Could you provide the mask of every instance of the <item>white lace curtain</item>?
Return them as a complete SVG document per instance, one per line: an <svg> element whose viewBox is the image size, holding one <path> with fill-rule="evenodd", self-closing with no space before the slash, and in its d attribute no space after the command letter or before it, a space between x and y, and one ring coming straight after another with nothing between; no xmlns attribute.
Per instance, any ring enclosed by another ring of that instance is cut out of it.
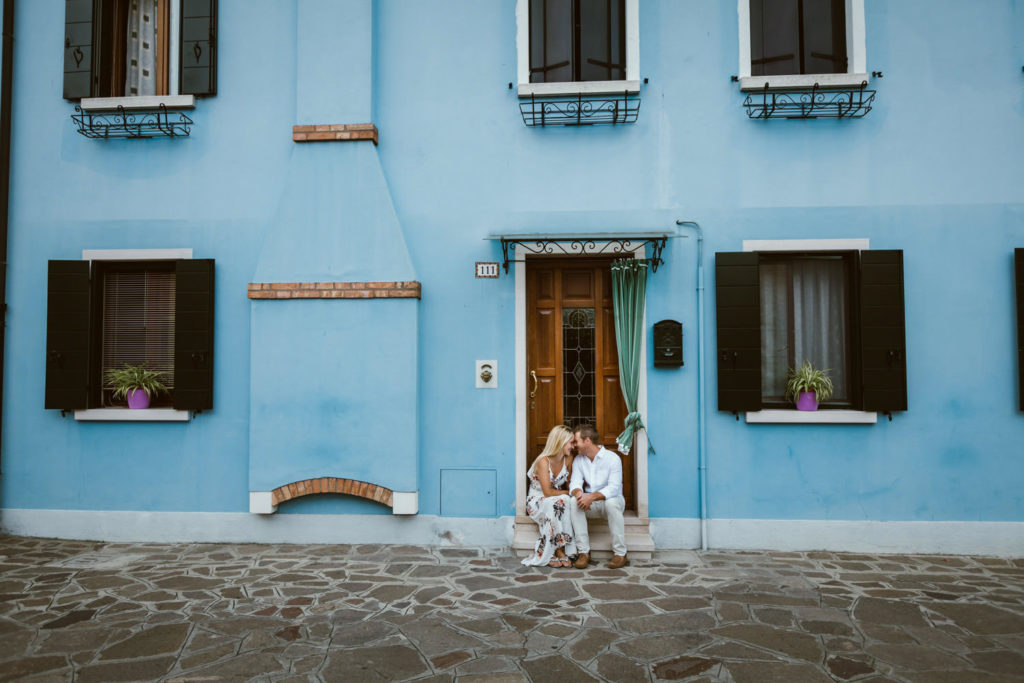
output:
<svg viewBox="0 0 1024 683"><path fill-rule="evenodd" d="M762 263L760 267L762 324L762 393L767 398L783 398L785 391L785 377L789 367L797 367L808 359L816 368L828 368L834 385L833 401L848 399L846 370L847 320L847 272L842 259L796 259L788 262Z"/></svg>
<svg viewBox="0 0 1024 683"><path fill-rule="evenodd" d="M127 60L125 92L126 96L156 95L157 17L157 8L158 0L131 0L129 9L127 37Z"/></svg>

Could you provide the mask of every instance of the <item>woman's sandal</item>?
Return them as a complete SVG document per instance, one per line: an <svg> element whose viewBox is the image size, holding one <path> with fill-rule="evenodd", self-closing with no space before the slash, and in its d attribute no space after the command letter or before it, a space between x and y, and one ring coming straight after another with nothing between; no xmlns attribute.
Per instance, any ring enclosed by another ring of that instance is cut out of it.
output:
<svg viewBox="0 0 1024 683"><path fill-rule="evenodd" d="M559 566L563 568L572 568L573 564L569 557L564 557L560 558L557 558L561 564Z"/></svg>
<svg viewBox="0 0 1024 683"><path fill-rule="evenodd" d="M550 561L547 566L554 568L559 568L565 566L561 562L561 558L556 557L552 557Z"/></svg>

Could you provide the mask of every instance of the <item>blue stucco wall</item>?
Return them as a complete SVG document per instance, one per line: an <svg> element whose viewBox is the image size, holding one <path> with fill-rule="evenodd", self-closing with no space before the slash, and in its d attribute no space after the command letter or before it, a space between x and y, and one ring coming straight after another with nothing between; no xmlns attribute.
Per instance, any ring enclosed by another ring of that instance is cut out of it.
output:
<svg viewBox="0 0 1024 683"><path fill-rule="evenodd" d="M413 321L388 317L407 302L383 302L372 323L412 336L350 366L330 360L347 382L368 371L399 372L412 348L418 361L415 412L420 513L439 514L443 468L495 468L498 515L514 514L514 280L474 280L472 262L501 258L487 234L676 230L675 219L698 220L705 230L706 344L711 359L715 349L713 253L740 250L744 239L869 237L872 248L905 250L909 411L872 426L754 426L716 412L716 372L707 370L709 504L712 518L1024 521L1024 418L1017 405L1011 250L1024 245L1024 45L1024 5L1012 1L866 0L867 70L882 70L874 111L857 121L749 121L737 85L738 36L735 2L643 0L640 9L641 112L633 126L526 129L508 82L516 80L515 1L376 2L372 14L331 30L357 63L373 64L368 83L337 66L339 92L355 93L352 107L317 100L331 84L294 2L222 0L217 96L198 103L189 140L89 141L72 130L72 105L60 99L63 2L48 0L18 6L7 350L0 506L13 508L247 511L251 461L271 439L295 439L268 429L269 394L285 387L287 374L262 362L287 353L278 330L320 310L299 301L285 309L246 300L246 284L300 273L388 279L412 276L424 284ZM82 424L43 409L46 260L78 258L82 249L192 247L197 258L217 258L215 409L186 424ZM696 239L681 228L649 283L647 320L676 319L684 323L686 367L648 371L648 425L658 453L649 457L651 517L697 517ZM290 140L292 124L312 122L319 111L354 116L366 110L381 131L380 144L327 145L310 154ZM281 511L387 512L370 502L327 497L290 502ZM476 358L498 359L500 389L475 391L471 371ZM313 411L300 438L325 443L331 411ZM344 425L371 424L377 406L369 402L345 407ZM306 181L337 220L326 221L316 202L296 202ZM377 199L360 204L351 184L372 177ZM383 243L395 246L368 260L333 257L350 248L361 255ZM331 167L343 155L374 158ZM292 251L303 234L314 249ZM335 326L354 313L339 306Z"/></svg>

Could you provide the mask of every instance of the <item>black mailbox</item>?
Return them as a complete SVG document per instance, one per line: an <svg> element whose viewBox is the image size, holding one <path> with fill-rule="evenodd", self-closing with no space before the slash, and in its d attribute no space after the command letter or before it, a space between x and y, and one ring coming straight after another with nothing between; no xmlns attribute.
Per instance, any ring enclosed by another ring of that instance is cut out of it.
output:
<svg viewBox="0 0 1024 683"><path fill-rule="evenodd" d="M654 324L653 328L654 348L654 367L677 367L683 365L683 346L682 323L672 320L663 320Z"/></svg>

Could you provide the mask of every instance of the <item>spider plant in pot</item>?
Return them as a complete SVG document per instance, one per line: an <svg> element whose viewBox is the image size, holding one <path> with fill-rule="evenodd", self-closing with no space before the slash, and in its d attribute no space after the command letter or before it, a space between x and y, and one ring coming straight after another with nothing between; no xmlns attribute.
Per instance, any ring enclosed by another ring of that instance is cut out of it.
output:
<svg viewBox="0 0 1024 683"><path fill-rule="evenodd" d="M145 409L149 407L151 398L159 394L169 392L163 381L165 377L165 372L150 369L144 364L124 364L121 368L108 370L105 374L105 387L113 389L112 398L116 400L126 399L129 409Z"/></svg>
<svg viewBox="0 0 1024 683"><path fill-rule="evenodd" d="M805 361L798 370L789 369L786 379L786 400L792 400L798 410L807 411L817 411L819 401L825 401L832 397L833 385L828 375L829 369L816 369L809 361Z"/></svg>

